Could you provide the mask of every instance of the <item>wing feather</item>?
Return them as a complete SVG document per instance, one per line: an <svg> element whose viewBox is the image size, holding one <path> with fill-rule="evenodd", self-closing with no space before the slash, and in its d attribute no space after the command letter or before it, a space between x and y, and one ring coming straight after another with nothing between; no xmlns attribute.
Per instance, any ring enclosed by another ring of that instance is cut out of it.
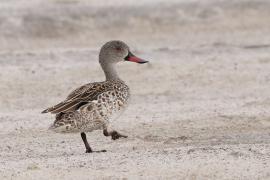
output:
<svg viewBox="0 0 270 180"><path fill-rule="evenodd" d="M109 85L105 82L102 82L98 83L92 83L84 85L76 89L69 94L65 101L63 101L58 104L43 111L42 112L42 113L46 113L50 112L54 114L60 113L63 112L65 112L63 113L75 111L78 109L83 105L89 102L97 99L98 95L102 94L103 93L112 89L110 85Z"/></svg>

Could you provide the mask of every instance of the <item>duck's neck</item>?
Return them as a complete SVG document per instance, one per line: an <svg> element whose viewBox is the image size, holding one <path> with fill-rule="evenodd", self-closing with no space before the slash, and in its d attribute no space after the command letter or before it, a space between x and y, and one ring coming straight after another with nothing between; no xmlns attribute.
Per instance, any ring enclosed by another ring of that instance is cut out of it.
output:
<svg viewBox="0 0 270 180"><path fill-rule="evenodd" d="M107 82L109 80L119 79L119 76L118 76L115 66L117 65L114 63L100 63L103 70L105 74Z"/></svg>

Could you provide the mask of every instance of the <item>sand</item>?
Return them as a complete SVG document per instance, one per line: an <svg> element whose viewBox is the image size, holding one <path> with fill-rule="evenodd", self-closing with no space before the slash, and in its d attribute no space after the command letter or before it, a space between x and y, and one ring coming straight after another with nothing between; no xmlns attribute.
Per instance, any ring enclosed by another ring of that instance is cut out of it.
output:
<svg viewBox="0 0 270 180"><path fill-rule="evenodd" d="M188 179L211 179L215 180L232 179L270 179L270 10L270 4L267 0L261 1L183 1L130 1L110 3L103 1L52 0L46 1L35 0L24 2L18 0L6 1L0 3L0 110L0 179ZM149 64L140 65L128 62L119 64L119 74L130 87L133 95L130 106L121 117L112 123L113 128L130 137L114 141L102 135L102 130L88 133L88 139L94 150L107 149L106 153L86 154L80 134L58 134L47 130L54 119L53 115L39 113L44 109L61 101L75 88L85 83L104 80L104 76L99 66L97 59L100 46L105 42L112 39L121 39L128 43L135 54L150 61Z"/></svg>

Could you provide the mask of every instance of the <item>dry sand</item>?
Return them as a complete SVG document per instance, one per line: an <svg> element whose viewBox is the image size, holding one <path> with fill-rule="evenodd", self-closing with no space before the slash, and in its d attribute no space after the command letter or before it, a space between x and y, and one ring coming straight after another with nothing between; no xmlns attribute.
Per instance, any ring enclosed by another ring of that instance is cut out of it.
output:
<svg viewBox="0 0 270 180"><path fill-rule="evenodd" d="M161 1L127 1L123 4L119 1L108 4L104 1L51 0L47 1L27 1L27 3L18 0L6 1L1 2L0 11L0 109L0 179L195 179L251 179L270 179L270 21L270 4L268 0L260 1L172 1L168 3ZM118 65L120 75L132 89L132 101L127 111L117 120L111 123L114 128L128 135L128 138L115 141L103 136L100 130L88 134L88 139L94 149L107 149L107 153L85 154L83 144L79 134L57 134L47 130L54 118L52 115L39 114L43 109L56 103L65 98L68 93L76 87L88 82L104 80L103 74L97 62L98 50L103 43L112 39L121 39L127 42L137 55L152 62L146 65L139 65L131 63L123 63Z"/></svg>

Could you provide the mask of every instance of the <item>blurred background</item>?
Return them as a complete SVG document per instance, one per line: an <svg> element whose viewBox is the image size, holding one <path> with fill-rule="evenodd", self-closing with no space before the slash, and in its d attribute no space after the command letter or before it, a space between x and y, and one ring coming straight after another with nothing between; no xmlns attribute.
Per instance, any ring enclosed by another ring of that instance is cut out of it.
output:
<svg viewBox="0 0 270 180"><path fill-rule="evenodd" d="M0 164L0 179L90 179L139 179L144 178L155 179L270 179L270 50L270 0L264 0L98 0L0 0ZM105 80L98 62L98 54L100 48L106 41L118 39L127 43L134 54L151 62L143 65L125 62L118 65L119 75L131 88L132 100L129 108L120 118L112 122L112 126L130 137L124 140L114 141L103 137L102 132L98 131L89 134L88 139L95 149L108 149L106 154L85 155L79 134L56 134L46 130L55 118L51 114L39 114L44 109L61 101L75 88L86 83Z"/></svg>
<svg viewBox="0 0 270 180"><path fill-rule="evenodd" d="M136 47L140 45L140 49L151 48L178 48L182 46L191 46L195 43L200 45L223 44L228 44L236 46L247 46L255 44L268 44L269 40L269 8L269 1L265 0L233 0L229 1L215 0L206 0L202 1L196 0L172 0L168 1L156 0L128 0L124 1L118 0L111 1L99 0L31 0L27 1L17 0L2 0L0 6L0 39L1 51L9 50L71 48L94 48L98 47L105 42L111 39L121 39L129 42L135 45ZM263 34L265 38L260 38Z"/></svg>

